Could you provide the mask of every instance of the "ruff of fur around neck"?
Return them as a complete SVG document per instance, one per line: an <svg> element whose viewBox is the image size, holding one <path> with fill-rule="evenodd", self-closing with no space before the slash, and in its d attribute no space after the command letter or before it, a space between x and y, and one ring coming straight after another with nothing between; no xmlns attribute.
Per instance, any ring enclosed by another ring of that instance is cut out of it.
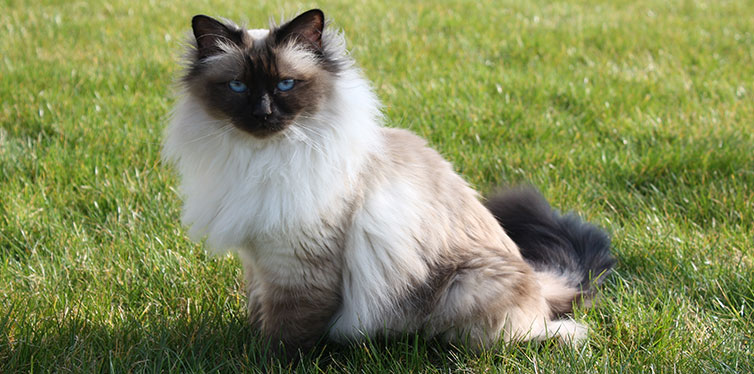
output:
<svg viewBox="0 0 754 374"><path fill-rule="evenodd" d="M273 138L257 139L234 128L230 124L212 117L189 95L184 95L177 105L166 133L164 157L178 166L181 176L180 191L184 199L183 222L190 227L189 234L194 240L207 236L209 246L218 252L249 245L259 235L283 235L316 224L329 215L338 214L333 208L353 190L363 166L370 154L378 154L381 148L379 104L369 85L354 67L335 76L335 92L317 113L297 119L296 125Z"/></svg>

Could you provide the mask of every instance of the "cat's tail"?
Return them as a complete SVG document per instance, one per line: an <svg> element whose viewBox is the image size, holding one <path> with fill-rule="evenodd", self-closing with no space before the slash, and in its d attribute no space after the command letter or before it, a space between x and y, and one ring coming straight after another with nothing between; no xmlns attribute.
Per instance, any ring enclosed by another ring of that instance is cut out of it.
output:
<svg viewBox="0 0 754 374"><path fill-rule="evenodd" d="M582 220L573 213L563 215L553 210L541 194L533 188L514 188L491 196L487 201L486 205L510 237L519 247L524 259L534 267L546 299L554 316L571 312L574 300L589 305L596 295L596 288L603 280L616 261L610 253L610 240L607 234L599 228Z"/></svg>

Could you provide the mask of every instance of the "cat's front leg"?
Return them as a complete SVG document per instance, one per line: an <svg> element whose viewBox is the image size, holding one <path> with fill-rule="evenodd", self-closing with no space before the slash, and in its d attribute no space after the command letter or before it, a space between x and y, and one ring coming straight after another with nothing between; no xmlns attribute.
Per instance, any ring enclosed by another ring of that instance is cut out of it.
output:
<svg viewBox="0 0 754 374"><path fill-rule="evenodd" d="M313 347L328 330L331 319L340 306L341 298L338 285L330 283L338 278L332 275L337 271L328 266L322 265L318 268L311 266L303 266L298 273L297 281L282 283L260 268L249 254L241 252L240 257L244 265L246 286L248 298L248 312L250 321L255 328L259 329L263 336L270 339L272 347L279 351L284 351L289 356L295 355L299 349L305 351Z"/></svg>
<svg viewBox="0 0 754 374"><path fill-rule="evenodd" d="M340 304L340 295L333 289L321 288L313 285L291 286L283 286L264 284L258 294L261 298L257 304L258 325L263 335L271 340L273 347L282 351L288 356L296 355L298 350L305 352L310 349L327 333L330 321Z"/></svg>
<svg viewBox="0 0 754 374"><path fill-rule="evenodd" d="M248 319L254 329L258 330L262 327L260 326L261 300L262 286L259 281L260 277L256 275L258 270L255 270L254 263L251 256L242 251L238 253L244 269L244 276L245 280L244 285L245 293L247 297L247 311Z"/></svg>

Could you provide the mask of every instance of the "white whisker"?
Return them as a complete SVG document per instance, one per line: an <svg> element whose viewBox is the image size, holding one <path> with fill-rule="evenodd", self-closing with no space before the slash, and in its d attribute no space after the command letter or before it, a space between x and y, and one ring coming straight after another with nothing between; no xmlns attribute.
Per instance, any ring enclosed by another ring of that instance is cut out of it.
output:
<svg viewBox="0 0 754 374"><path fill-rule="evenodd" d="M326 155L322 148L318 146L316 142L311 137L310 138L302 128L301 124L294 121L293 124L295 125L290 127L290 131L299 136L296 139L302 142L317 153L325 159Z"/></svg>
<svg viewBox="0 0 754 374"><path fill-rule="evenodd" d="M185 142L182 144L186 145L201 141L211 137L220 137L227 134L235 128L232 124L227 124L214 131L194 139ZM221 121L216 121L219 122Z"/></svg>

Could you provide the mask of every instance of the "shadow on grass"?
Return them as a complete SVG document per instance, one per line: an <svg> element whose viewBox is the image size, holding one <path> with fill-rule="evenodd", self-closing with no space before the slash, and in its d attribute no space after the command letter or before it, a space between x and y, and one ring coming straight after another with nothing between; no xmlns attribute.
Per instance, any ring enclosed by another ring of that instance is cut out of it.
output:
<svg viewBox="0 0 754 374"><path fill-rule="evenodd" d="M6 313L0 314L0 373L21 372L255 372L357 372L366 370L373 372L425 372L432 367L436 371L453 371L461 353L436 341L427 341L415 335L408 335L395 339L378 339L347 345L324 343L292 362L278 359L242 316L238 318L209 314L192 319L176 320L141 320L131 319L113 324L94 322L95 317L74 312L46 319L36 319L37 314L17 304Z"/></svg>
<svg viewBox="0 0 754 374"><path fill-rule="evenodd" d="M578 357L571 350L550 342L506 346L502 343L490 351L475 353L452 347L435 340L427 340L415 334L391 338L369 339L348 345L323 343L294 362L280 361L243 318L226 318L210 315L189 320L169 321L139 321L132 319L113 326L104 323L92 322L87 316L71 314L45 320L31 318L12 329L13 316L34 315L17 305L13 310L0 316L0 372L206 372L255 372L259 373L280 372L314 373L331 372L411 373L426 372L476 372L491 368L531 368L530 357L534 354L559 357L555 362L563 362L563 357Z"/></svg>
<svg viewBox="0 0 754 374"><path fill-rule="evenodd" d="M62 371L79 372L101 372L105 371L134 372L241 371L257 369L261 372L274 363L263 348L256 345L259 340L245 321L221 319L216 316L199 317L191 320L158 320L141 321L132 319L112 324L95 321L82 313L72 313L43 320L23 319L18 316L34 316L33 311L23 310L23 306L17 306L18 313L10 312L15 318L4 316L0 326L0 372ZM18 326L10 326L14 319L18 322Z"/></svg>

